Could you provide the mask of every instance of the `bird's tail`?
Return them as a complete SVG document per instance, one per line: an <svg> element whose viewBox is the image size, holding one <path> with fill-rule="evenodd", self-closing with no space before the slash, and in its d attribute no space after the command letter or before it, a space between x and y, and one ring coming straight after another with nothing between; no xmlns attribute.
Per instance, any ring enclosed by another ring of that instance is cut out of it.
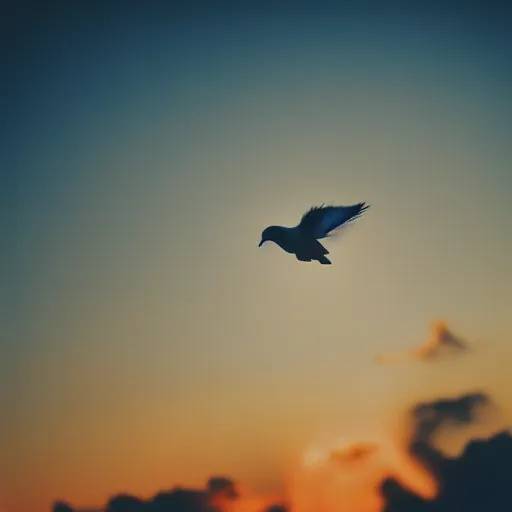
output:
<svg viewBox="0 0 512 512"><path fill-rule="evenodd" d="M323 255L318 258L319 263L325 265L329 265L333 263L324 255Z"/></svg>

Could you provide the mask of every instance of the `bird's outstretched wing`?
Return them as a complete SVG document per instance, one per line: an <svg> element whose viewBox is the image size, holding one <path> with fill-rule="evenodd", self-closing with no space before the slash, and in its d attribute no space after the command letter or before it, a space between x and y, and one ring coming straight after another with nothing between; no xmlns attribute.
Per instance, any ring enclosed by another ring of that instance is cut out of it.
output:
<svg viewBox="0 0 512 512"><path fill-rule="evenodd" d="M347 206L314 206L307 212L303 216L298 226L300 230L306 232L315 238L319 239L327 237L331 231L339 227L360 217L369 207L364 201L356 204Z"/></svg>

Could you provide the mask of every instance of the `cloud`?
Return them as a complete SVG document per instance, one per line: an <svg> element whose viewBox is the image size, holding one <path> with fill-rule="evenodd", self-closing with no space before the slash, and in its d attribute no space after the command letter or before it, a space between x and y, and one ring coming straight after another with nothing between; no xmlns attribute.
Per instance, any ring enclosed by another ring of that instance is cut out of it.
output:
<svg viewBox="0 0 512 512"><path fill-rule="evenodd" d="M146 501L130 495L124 494L116 495L108 500L104 512L223 512L229 510L229 505L239 497L234 481L225 477L213 477L208 480L205 489L193 489L175 488L169 491L161 491L154 495L151 499Z"/></svg>
<svg viewBox="0 0 512 512"><path fill-rule="evenodd" d="M390 477L381 482L380 492L384 502L383 512L452 512L457 509L466 512L482 512L488 510L512 510L512 436L507 432L502 432L486 440L471 441L459 458L451 458L446 456L432 445L435 437L442 427L460 427L475 422L491 403L489 397L482 392L466 394L455 398L440 399L435 401L417 404L410 411L413 427L408 449L413 457L434 476L438 484L438 492L435 499L427 500L406 489L398 480Z"/></svg>
<svg viewBox="0 0 512 512"><path fill-rule="evenodd" d="M52 506L52 512L103 512L99 509L93 509L89 508L85 509L82 508L78 509L73 507L67 503L60 501L55 501ZM125 508L126 512L130 509Z"/></svg>
<svg viewBox="0 0 512 512"><path fill-rule="evenodd" d="M456 398L440 399L436 401L420 403L413 407L411 414L415 422L415 431L413 437L413 442L430 442L432 437L442 425L449 423L460 425L466 425L475 421L483 406L490 405L491 401L485 393L479 392L473 392Z"/></svg>
<svg viewBox="0 0 512 512"><path fill-rule="evenodd" d="M411 422L411 428L406 447L410 455L434 477L438 485L437 495L432 499L423 498L407 488L396 478L390 475L380 481L378 488L382 501L382 512L452 512L457 509L466 512L481 512L489 510L512 510L512 436L507 432L502 432L486 440L474 440L468 444L460 457L450 458L434 447L435 438L442 429L468 426L477 421L492 405L491 399L484 393L477 391L457 396L419 403L408 409L408 417ZM203 489L192 489L176 488L158 493L147 501L127 494L120 494L110 498L102 512L294 512L294 506L290 508L275 501L245 500L235 482L229 478L220 476L210 478ZM331 451L330 456L336 463L349 465L354 462L363 461L374 454L378 447L372 443L357 443L346 449ZM54 503L53 512L77 512L64 502ZM323 510L321 503L312 502L307 510ZM315 500L322 500L320 495Z"/></svg>
<svg viewBox="0 0 512 512"><path fill-rule="evenodd" d="M437 476L441 484L437 497L432 500L426 500L412 493L394 478L387 478L381 483L380 491L384 501L383 512L452 512L458 510L466 512L479 512L505 510L512 510L512 436L504 430L487 440L470 441L460 458L450 459L438 453Z"/></svg>
<svg viewBox="0 0 512 512"><path fill-rule="evenodd" d="M213 476L208 481L204 489L189 489L177 487L167 491L160 491L147 501L125 493L115 495L109 498L104 508L96 512L287 512L286 506L275 503L268 499L246 499L242 497L235 483L232 479L222 476ZM52 512L81 512L66 503L58 501L53 504Z"/></svg>
<svg viewBox="0 0 512 512"><path fill-rule="evenodd" d="M120 494L111 498L107 504L104 512L141 512L145 511L145 505L144 501L136 497L126 494Z"/></svg>
<svg viewBox="0 0 512 512"><path fill-rule="evenodd" d="M68 504L63 502L58 501L54 503L52 508L52 512L75 512L73 508Z"/></svg>
<svg viewBox="0 0 512 512"><path fill-rule="evenodd" d="M412 350L401 353L380 355L376 357L376 362L383 364L387 364L399 362L412 359L421 360L433 360L448 356L452 356L459 353L469 350L469 345L463 340L452 332L444 321L438 321L431 325L431 334L430 338L418 347Z"/></svg>
<svg viewBox="0 0 512 512"><path fill-rule="evenodd" d="M211 494L220 494L224 495L228 498L235 499L239 497L239 494L236 488L234 481L226 477L211 477L207 483L207 491Z"/></svg>
<svg viewBox="0 0 512 512"><path fill-rule="evenodd" d="M329 459L333 462L342 465L358 462L368 459L371 456L379 449L376 443L364 443L362 442L354 444L347 448L341 450L337 449L330 452Z"/></svg>

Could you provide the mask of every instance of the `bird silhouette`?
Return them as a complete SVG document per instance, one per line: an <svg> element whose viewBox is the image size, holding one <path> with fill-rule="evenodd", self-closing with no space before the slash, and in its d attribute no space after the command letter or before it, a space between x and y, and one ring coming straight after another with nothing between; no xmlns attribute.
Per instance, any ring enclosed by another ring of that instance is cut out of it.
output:
<svg viewBox="0 0 512 512"><path fill-rule="evenodd" d="M369 207L364 201L350 206L313 206L303 215L298 225L294 227L277 226L273 225L266 228L262 233L259 248L267 241L272 241L288 253L294 254L298 260L306 262L317 261L321 264L330 265L331 261L326 256L330 252L317 240L329 237L332 231L360 217Z"/></svg>

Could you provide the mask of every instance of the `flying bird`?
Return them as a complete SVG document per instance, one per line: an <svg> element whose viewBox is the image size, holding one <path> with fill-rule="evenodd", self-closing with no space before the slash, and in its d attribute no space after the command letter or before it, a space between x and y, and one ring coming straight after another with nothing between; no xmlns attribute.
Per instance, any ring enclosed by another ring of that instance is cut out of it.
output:
<svg viewBox="0 0 512 512"><path fill-rule="evenodd" d="M332 264L326 256L330 252L317 240L329 237L332 231L360 217L369 207L364 201L350 206L313 206L303 215L299 224L295 227L271 226L267 227L262 233L259 248L267 241L272 241L281 247L286 253L294 254L299 261L309 262L313 260L325 265Z"/></svg>

